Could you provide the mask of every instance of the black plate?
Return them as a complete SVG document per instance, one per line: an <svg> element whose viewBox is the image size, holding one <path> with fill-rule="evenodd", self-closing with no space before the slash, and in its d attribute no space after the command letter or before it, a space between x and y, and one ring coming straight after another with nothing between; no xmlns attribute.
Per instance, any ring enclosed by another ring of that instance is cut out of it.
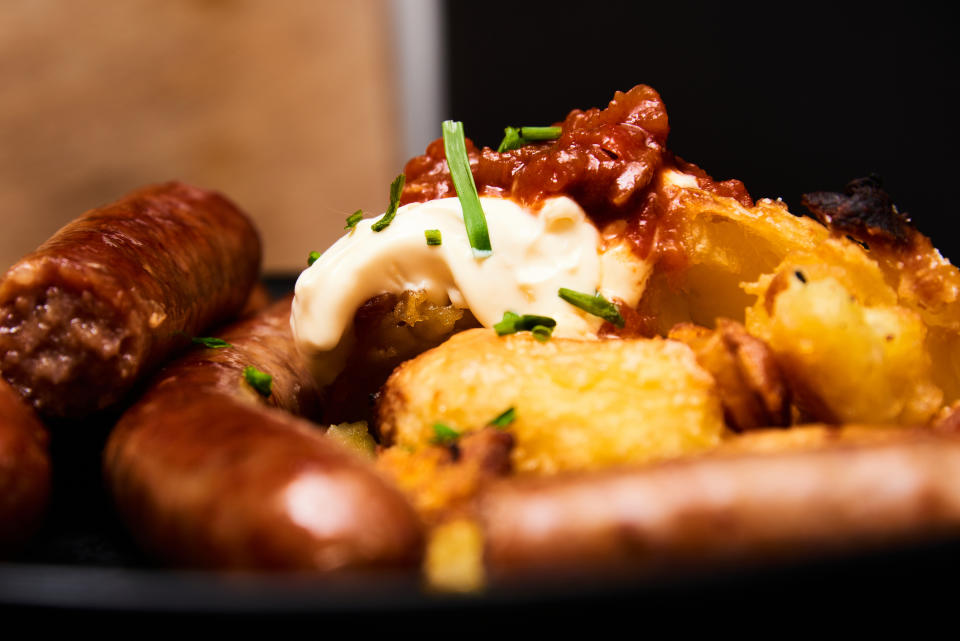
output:
<svg viewBox="0 0 960 641"><path fill-rule="evenodd" d="M101 480L101 451L114 416L104 416L81 425L71 424L53 426L54 491L45 527L15 559L0 565L0 607L78 613L138 613L272 617L287 616L355 617L367 613L454 615L482 612L486 624L497 619L497 615L546 614L554 618L588 610L611 617L634 616L639 608L687 607L691 603L738 606L744 603L787 604L814 596L819 603L848 603L852 594L878 602L928 594L938 589L942 580L953 580L960 569L960 538L895 545L884 548L764 565L699 567L680 572L612 577L559 576L546 580L494 585L483 594L468 597L433 595L422 590L416 576L379 573L320 578L306 575L217 573L176 571L159 567L139 551L116 516ZM292 288L291 278L268 279L272 294L279 296Z"/></svg>

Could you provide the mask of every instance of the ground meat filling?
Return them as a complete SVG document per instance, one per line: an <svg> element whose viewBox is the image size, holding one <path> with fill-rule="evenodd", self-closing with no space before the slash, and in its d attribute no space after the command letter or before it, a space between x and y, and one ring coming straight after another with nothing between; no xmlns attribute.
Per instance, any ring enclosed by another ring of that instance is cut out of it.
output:
<svg viewBox="0 0 960 641"><path fill-rule="evenodd" d="M83 381L89 381L89 393L94 394L104 377L120 376L119 387L134 374L134 341L131 330L116 319L114 310L89 291L76 292L66 291L58 286L51 286L40 292L26 290L0 309L0 366L6 379L38 409L43 410L58 406L63 382L72 381L80 394L88 387Z"/></svg>

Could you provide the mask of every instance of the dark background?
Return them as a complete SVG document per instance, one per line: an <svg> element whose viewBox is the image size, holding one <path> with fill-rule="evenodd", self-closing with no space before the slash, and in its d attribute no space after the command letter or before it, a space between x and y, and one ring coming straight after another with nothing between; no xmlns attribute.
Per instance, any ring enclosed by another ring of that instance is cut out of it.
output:
<svg viewBox="0 0 960 641"><path fill-rule="evenodd" d="M944 4L934 9L916 3L900 6L769 2L763 10L722 3L592 1L569 5L555 2L490 0L480 3L447 1L450 116L465 122L467 135L480 145L497 146L504 126L547 124L562 120L570 109L607 105L614 93L644 82L659 91L667 107L671 128L669 147L678 155L701 166L717 179L741 178L753 197L782 197L794 213L802 213L800 194L821 190L840 191L849 179L876 173L898 205L946 256L960 262L960 241L953 238L958 133L952 94L957 82L956 22Z"/></svg>

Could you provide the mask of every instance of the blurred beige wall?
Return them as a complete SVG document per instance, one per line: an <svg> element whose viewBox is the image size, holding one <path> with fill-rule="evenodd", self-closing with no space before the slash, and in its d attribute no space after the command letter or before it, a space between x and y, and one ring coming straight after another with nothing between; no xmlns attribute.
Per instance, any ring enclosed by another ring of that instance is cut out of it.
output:
<svg viewBox="0 0 960 641"><path fill-rule="evenodd" d="M359 207L371 214L386 207L390 180L402 170L391 66L390 28L383 0L2 0L0 8L0 269L4 269L72 218L139 185L175 178L224 192L255 218L264 239L266 272L300 271L310 250L324 248L340 234L344 217Z"/></svg>

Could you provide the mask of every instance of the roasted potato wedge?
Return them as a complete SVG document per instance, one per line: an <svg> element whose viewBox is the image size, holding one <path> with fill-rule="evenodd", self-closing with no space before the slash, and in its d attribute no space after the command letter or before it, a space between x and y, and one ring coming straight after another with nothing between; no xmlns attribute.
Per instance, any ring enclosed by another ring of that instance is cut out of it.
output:
<svg viewBox="0 0 960 641"><path fill-rule="evenodd" d="M897 293L888 285L879 266L854 244L830 238L815 250L790 254L776 270L747 288L759 298L747 312L747 328L771 346L796 395L796 403L814 419L834 423L877 423L924 424L942 407L943 391L933 382L931 358L926 346L927 327L918 313L898 303Z"/></svg>
<svg viewBox="0 0 960 641"><path fill-rule="evenodd" d="M723 412L713 379L697 362L692 350L681 342L659 339L584 341L556 338L542 344L527 333L498 337L492 330L476 329L457 334L443 344L398 367L385 384L378 410L382 442L416 449L427 446L435 436L433 425L439 421L459 432L477 431L510 406L516 409L516 420L507 427L516 440L511 459L517 472L545 473L667 458L716 446L724 433Z"/></svg>

